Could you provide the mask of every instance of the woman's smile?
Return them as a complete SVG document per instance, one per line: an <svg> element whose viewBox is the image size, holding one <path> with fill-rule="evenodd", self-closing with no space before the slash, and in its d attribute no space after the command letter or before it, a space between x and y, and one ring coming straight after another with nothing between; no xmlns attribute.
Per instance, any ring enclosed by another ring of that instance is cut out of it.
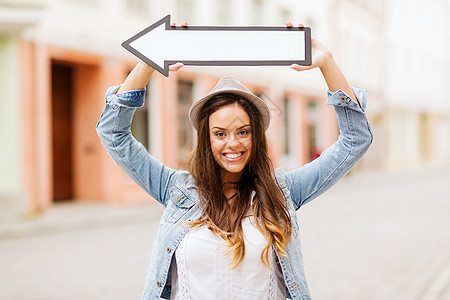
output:
<svg viewBox="0 0 450 300"><path fill-rule="evenodd" d="M229 152L221 154L227 159L227 160L231 162L235 162L240 160L242 159L244 154L245 154L245 151L240 151L242 152Z"/></svg>

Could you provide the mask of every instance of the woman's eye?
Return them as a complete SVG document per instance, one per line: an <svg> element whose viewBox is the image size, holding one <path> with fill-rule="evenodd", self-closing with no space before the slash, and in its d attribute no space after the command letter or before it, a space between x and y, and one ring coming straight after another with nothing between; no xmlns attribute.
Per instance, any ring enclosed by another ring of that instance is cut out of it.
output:
<svg viewBox="0 0 450 300"><path fill-rule="evenodd" d="M249 131L247 130L242 130L244 131L240 131L239 134L242 135L248 135Z"/></svg>
<svg viewBox="0 0 450 300"><path fill-rule="evenodd" d="M214 134L218 137L224 137L225 135L225 133L221 132L217 132Z"/></svg>

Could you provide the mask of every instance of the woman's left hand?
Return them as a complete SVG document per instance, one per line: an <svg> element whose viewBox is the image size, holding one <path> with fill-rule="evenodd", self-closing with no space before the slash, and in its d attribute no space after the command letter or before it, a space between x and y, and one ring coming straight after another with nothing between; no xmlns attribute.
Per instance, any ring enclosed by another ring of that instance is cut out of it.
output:
<svg viewBox="0 0 450 300"><path fill-rule="evenodd" d="M315 68L323 68L327 64L330 59L332 59L332 55L330 51L327 47L317 40L311 37L312 55L312 61L311 65L307 66L302 66L297 64L293 64L289 67L298 71L302 71L309 70ZM293 24L289 21L285 23L288 28L292 28ZM302 24L298 24L299 29L305 26Z"/></svg>
<svg viewBox="0 0 450 300"><path fill-rule="evenodd" d="M302 71L309 70L315 68L319 68L325 80L330 91L334 92L340 89L352 98L356 102L361 106L352 89L349 84L344 75L334 60L331 52L328 48L318 41L311 37L312 55L312 61L310 66L302 66L297 64L293 64L289 67L298 71ZM286 26L289 28L294 26L291 22L286 22ZM298 27L302 28L304 25L299 23Z"/></svg>

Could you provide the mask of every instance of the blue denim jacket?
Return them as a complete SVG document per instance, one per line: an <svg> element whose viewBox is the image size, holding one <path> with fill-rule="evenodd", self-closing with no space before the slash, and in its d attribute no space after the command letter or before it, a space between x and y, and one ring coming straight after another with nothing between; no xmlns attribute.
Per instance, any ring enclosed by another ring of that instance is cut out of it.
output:
<svg viewBox="0 0 450 300"><path fill-rule="evenodd" d="M167 167L149 154L145 148L132 136L130 128L135 109L142 106L144 101L145 89L115 94L120 87L110 87L106 94L106 104L97 126L97 131L103 144L114 161L118 165L142 188L165 207L156 236L146 277L142 299L171 298L171 264L175 250L188 230L179 225L184 221L197 219L202 214L202 207L197 204L199 199L192 176L186 171L177 171ZM341 178L346 175L367 150L372 141L372 133L364 112L366 105L366 91L354 88L354 92L360 103L361 107L341 90L333 93L329 91L327 103L335 107L340 131L340 135L337 141L323 152L318 158L300 168L285 172L280 169L275 169L275 175L287 200L287 207L291 217L293 233L286 250L287 256L278 258L285 281L287 297L293 299L311 299L305 276L300 243L298 219L295 212L303 205L323 193Z"/></svg>

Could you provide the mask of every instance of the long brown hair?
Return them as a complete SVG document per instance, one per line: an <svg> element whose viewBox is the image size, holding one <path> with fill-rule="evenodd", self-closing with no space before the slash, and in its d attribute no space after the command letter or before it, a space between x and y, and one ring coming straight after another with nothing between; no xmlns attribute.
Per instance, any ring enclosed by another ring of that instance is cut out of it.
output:
<svg viewBox="0 0 450 300"><path fill-rule="evenodd" d="M274 244L277 254L286 255L285 249L290 239L292 227L284 196L273 174L273 165L268 153L268 145L260 113L252 103L245 99L234 94L222 93L214 97L204 104L199 115L199 124L197 134L197 144L189 160L189 170L193 176L201 200L200 204L203 210L201 217L197 220L187 223L193 228L205 225L216 234L220 236L226 241L225 245L229 247L227 254L232 256L231 266L235 269L242 261L245 254L245 248L242 221L249 213L253 214L254 222L259 230L267 240L267 244L261 254L261 261L269 267L269 253L271 245ZM252 146L249 162L245 167L241 178L237 185L237 193L233 201L228 201L223 192L220 174L220 167L213 157L210 140L209 116L220 108L233 103L237 103L246 111L250 118ZM249 201L253 190L255 192L253 201Z"/></svg>

